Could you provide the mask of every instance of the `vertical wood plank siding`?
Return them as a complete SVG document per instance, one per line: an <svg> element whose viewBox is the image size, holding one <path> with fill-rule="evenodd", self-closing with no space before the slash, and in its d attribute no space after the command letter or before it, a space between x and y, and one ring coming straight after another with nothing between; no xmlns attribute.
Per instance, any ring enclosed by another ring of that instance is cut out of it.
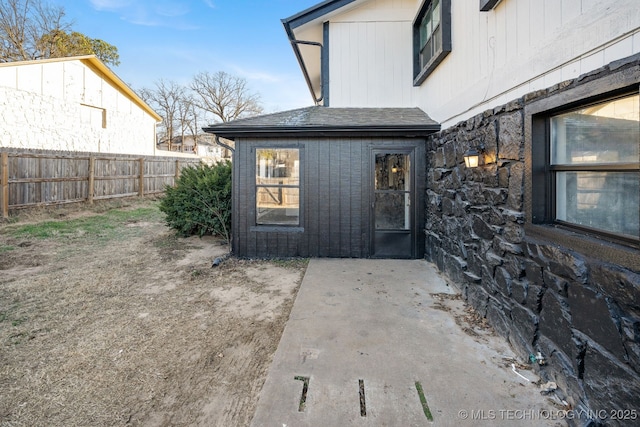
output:
<svg viewBox="0 0 640 427"><path fill-rule="evenodd" d="M422 235L424 216L423 200L425 172L425 155L424 140L401 138L341 138L239 138L236 142L234 166L232 243L234 253L241 257L322 257L365 258L371 255L372 226L371 221L372 197L372 176L371 149L376 147L413 146L416 150L416 179L422 182L416 193L416 217L417 235ZM301 167L300 196L301 220L300 227L280 227L256 226L255 164L256 148L299 148Z"/></svg>
<svg viewBox="0 0 640 427"><path fill-rule="evenodd" d="M340 217L340 203L344 197L349 195L344 193L348 189L343 187L344 175L350 173L348 170L343 172L340 168L340 150L342 141L337 141L333 140L328 143L329 149L328 163L323 174L322 160L318 158L321 167L320 178L324 176L328 177L327 185L320 189L320 203L328 202L329 210L328 221L325 221L317 231L326 230L329 237L329 254L336 254L333 256L339 256L341 247L340 242L340 223L346 219ZM344 203L347 203L345 199Z"/></svg>

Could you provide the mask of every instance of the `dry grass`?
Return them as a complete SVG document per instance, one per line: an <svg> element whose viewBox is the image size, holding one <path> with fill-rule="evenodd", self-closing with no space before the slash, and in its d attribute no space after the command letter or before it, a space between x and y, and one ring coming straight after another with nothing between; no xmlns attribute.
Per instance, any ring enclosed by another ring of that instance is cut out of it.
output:
<svg viewBox="0 0 640 427"><path fill-rule="evenodd" d="M0 226L0 426L247 425L251 419L258 396L306 266L306 261L276 262L229 259L217 268L210 268L212 259L228 250L215 239L177 238L165 226L153 200L121 206L119 211L130 211L133 216L119 215L108 220L108 226L94 228L71 221L103 215L110 210L54 212L53 217L78 228L41 237L22 232L24 224L41 224L52 217L51 211L33 214Z"/></svg>

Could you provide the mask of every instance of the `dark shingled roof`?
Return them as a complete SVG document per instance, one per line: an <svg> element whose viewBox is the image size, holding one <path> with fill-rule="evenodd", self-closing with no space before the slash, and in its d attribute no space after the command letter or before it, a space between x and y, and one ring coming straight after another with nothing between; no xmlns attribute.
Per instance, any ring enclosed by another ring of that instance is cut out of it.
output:
<svg viewBox="0 0 640 427"><path fill-rule="evenodd" d="M204 132L213 133L223 138L234 139L241 136L379 136L385 135L394 136L424 136L440 130L440 125L418 108L339 108L315 106L237 120L213 125L203 128Z"/></svg>

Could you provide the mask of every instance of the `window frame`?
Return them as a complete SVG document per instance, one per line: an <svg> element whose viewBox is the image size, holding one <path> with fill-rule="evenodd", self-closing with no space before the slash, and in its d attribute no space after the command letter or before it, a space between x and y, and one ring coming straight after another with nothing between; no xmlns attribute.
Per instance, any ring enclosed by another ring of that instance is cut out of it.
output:
<svg viewBox="0 0 640 427"><path fill-rule="evenodd" d="M609 101L639 94L640 90L638 83L601 93L596 90L578 90L578 96L574 97L560 94L541 101L534 108L526 107L526 115L530 121L530 133L524 137L528 146L527 151L531 154L529 167L530 177L525 195L526 209L529 221L534 225L549 226L571 232L589 239L593 238L640 249L640 237L632 237L557 219L556 210L556 173L561 172L626 172L635 171L640 175L640 158L637 163L629 162L621 162L617 164L605 164L555 165L551 163L551 148L552 128L551 121L553 117ZM549 235L550 230L546 230L543 234ZM598 83L592 84L597 89ZM591 244L591 248L597 250Z"/></svg>
<svg viewBox="0 0 640 427"><path fill-rule="evenodd" d="M254 231L268 230L279 231L298 231L302 229L303 219L303 187L302 183L303 177L303 148L299 146L281 145L274 146L263 145L254 147L253 154L253 202L254 220L251 229ZM258 223L258 188L271 188L273 187L282 188L294 188L298 189L298 220L296 224ZM296 150L298 153L298 160L299 164L298 171L298 181L297 185L287 184L259 184L257 180L258 179L257 168L257 155L260 150Z"/></svg>
<svg viewBox="0 0 640 427"><path fill-rule="evenodd" d="M640 245L640 230L636 230L638 234L634 237L597 227L591 227L559 218L558 207L558 199L559 195L558 182L558 174L563 173L577 172L596 173L610 172L613 173L633 173L640 174L640 158L633 162L583 163L574 163L576 164L554 162L550 151L549 168L550 178L552 183L551 194L552 217L554 222L572 228L578 229L585 232L593 233L617 240L627 241L632 244ZM640 105L640 93L635 91L610 98L600 99L596 102L581 105L577 107L548 116L549 135L548 144L551 151L553 145L552 141L553 137L553 119L561 115L578 111L587 108L630 97L636 97ZM640 204L636 208L640 217ZM640 147L640 139L636 142ZM638 123L640 126L640 119Z"/></svg>
<svg viewBox="0 0 640 427"><path fill-rule="evenodd" d="M425 16L431 9L432 3L437 0L423 0L412 25L413 47L413 66L414 86L420 86L452 50L451 33L451 0L439 0L440 4L440 15L439 30L441 37L441 46L439 50L435 52L425 66L421 65L420 55L422 48L420 40L420 27Z"/></svg>
<svg viewBox="0 0 640 427"><path fill-rule="evenodd" d="M480 0L479 3L480 11L483 12L487 12L491 10L497 6L497 4L502 0Z"/></svg>

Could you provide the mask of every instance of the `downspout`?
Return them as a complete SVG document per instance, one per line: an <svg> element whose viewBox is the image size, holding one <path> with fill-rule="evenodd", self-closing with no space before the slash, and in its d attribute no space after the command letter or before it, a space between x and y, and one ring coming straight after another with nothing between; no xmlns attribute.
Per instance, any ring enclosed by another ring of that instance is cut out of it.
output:
<svg viewBox="0 0 640 427"><path fill-rule="evenodd" d="M318 98L313 90L313 88L309 74L299 49L300 44L320 47L320 62L323 64L324 49L322 43L310 41L296 40L289 23L283 20L283 24L286 32L291 43L297 60L302 70L304 77L313 99L317 106L323 99L323 89L320 90L320 97Z"/></svg>
<svg viewBox="0 0 640 427"><path fill-rule="evenodd" d="M218 136L219 135L214 135L214 140L216 144L221 146L226 149L227 149L233 154L235 151L235 149L230 146L229 145L222 142L220 140Z"/></svg>
<svg viewBox="0 0 640 427"><path fill-rule="evenodd" d="M324 63L323 59L324 51L322 43L310 41L296 40L295 39L290 42L295 46L294 50L303 70L304 76L313 98L316 105L320 104L323 100L323 90L321 86L320 90L320 96L319 98L315 95L306 66L302 61L301 55L297 45L301 45L300 44L320 47L320 61L322 65ZM322 86L322 78L321 80L321 84Z"/></svg>

